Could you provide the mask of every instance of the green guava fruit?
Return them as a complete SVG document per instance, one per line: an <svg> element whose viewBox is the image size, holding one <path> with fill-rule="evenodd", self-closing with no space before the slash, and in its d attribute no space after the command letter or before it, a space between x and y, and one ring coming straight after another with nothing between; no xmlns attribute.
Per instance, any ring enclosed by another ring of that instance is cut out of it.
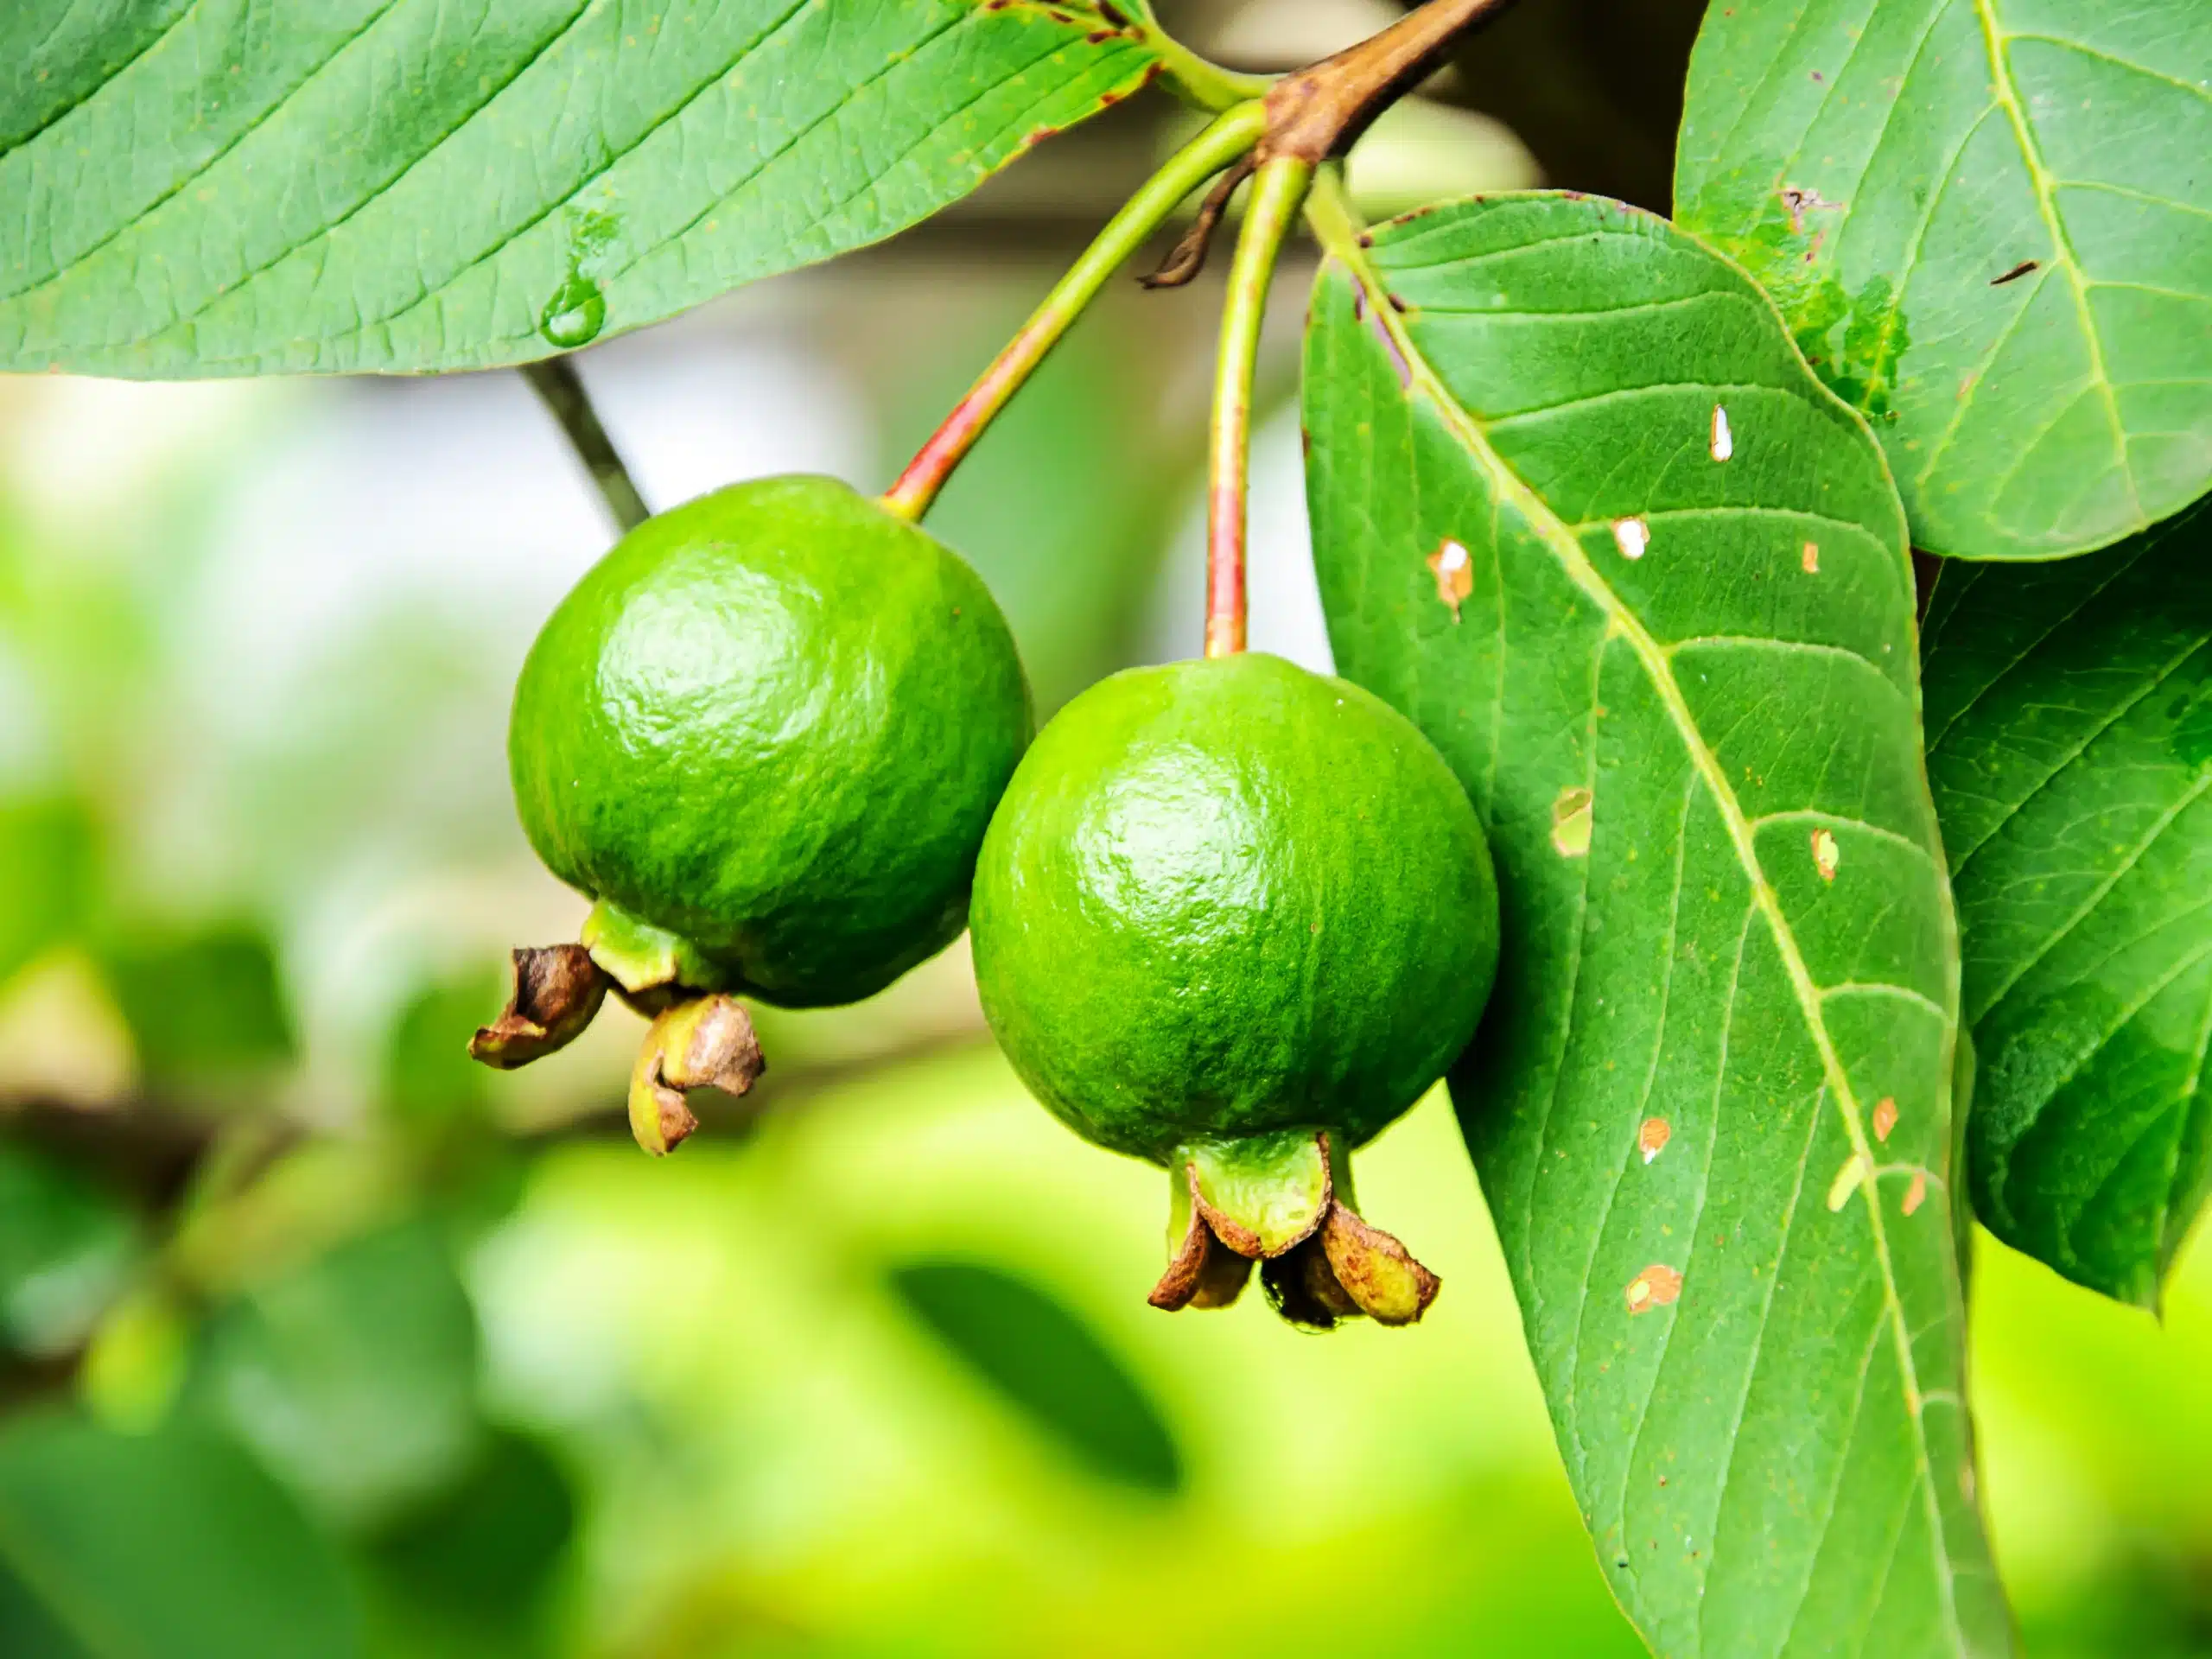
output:
<svg viewBox="0 0 2212 1659"><path fill-rule="evenodd" d="M1256 1257L1279 1307L1301 1323L1322 1325L1356 1311L1395 1324L1415 1319L1435 1294L1435 1277L1354 1212L1347 1158L1425 1094L1473 1037L1497 966L1498 905L1487 842L1465 791L1440 754L1409 721L1369 693L1262 654L1130 670L1096 685L1057 715L1023 760L999 804L979 859L971 918L976 971L987 1018L1012 1063L1039 1101L1088 1141L1171 1170L1171 1268L1153 1295L1157 1306L1221 1306L1240 1291Z"/></svg>
<svg viewBox="0 0 2212 1659"><path fill-rule="evenodd" d="M990 592L959 557L916 527L834 479L787 476L734 486L654 518L623 538L556 608L528 655L516 691L508 747L515 798L528 840L551 873L597 902L582 939L593 963L648 1013L710 995L744 995L784 1007L846 1004L874 994L953 940L964 927L975 859L995 805L1033 734L1032 703L1012 634ZM542 1052L569 1011L518 1005L520 1058ZM663 1046L729 1027L692 1012ZM567 975L533 963L537 981L566 983ZM717 1070L709 1056L665 1073Z"/></svg>

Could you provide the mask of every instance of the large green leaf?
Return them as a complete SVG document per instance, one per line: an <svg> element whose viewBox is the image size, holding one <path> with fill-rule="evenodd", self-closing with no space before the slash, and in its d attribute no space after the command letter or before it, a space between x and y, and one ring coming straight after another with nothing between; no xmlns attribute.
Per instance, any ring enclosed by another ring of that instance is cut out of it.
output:
<svg viewBox="0 0 2212 1659"><path fill-rule="evenodd" d="M178 1426L145 1437L118 1434L65 1415L20 1417L0 1433L0 1651L28 1659L352 1659L360 1652L359 1614L338 1554L269 1476L232 1442L205 1430Z"/></svg>
<svg viewBox="0 0 2212 1659"><path fill-rule="evenodd" d="M161 377L282 372L449 369L525 360L668 316L743 283L877 239L956 200L1033 143L1130 92L1160 69L1157 37L1138 4L1108 10L1083 0L738 0L684 7L652 0L14 0L0 10L0 367Z"/></svg>
<svg viewBox="0 0 2212 1659"><path fill-rule="evenodd" d="M189 1404L249 1445L330 1518L351 1525L374 1524L451 1481L477 1450L480 1423L475 1398L478 1336L473 1307L442 1244L429 1223L417 1221L344 1243L300 1269L257 1288L219 1313L206 1330L187 1395Z"/></svg>
<svg viewBox="0 0 2212 1659"><path fill-rule="evenodd" d="M2097 548L2171 514L2212 485L2212 7L2196 0L1802 0L1801 4L1713 4L1694 57L1676 174L1677 216L1741 260L1776 297L1815 368L1872 421L1889 453L1921 547L1971 558L2043 558Z"/></svg>
<svg viewBox="0 0 2212 1659"><path fill-rule="evenodd" d="M137 1222L120 1198L82 1173L24 1141L0 1139L0 1349L36 1355L60 1355L86 1340L100 1316L126 1287L143 1247Z"/></svg>
<svg viewBox="0 0 2212 1659"><path fill-rule="evenodd" d="M2118 1297L2150 1304L2212 1180L2212 508L2091 557L2018 570L1946 564L1932 594L1924 644L1932 777L1960 906L1964 955L1964 1010L1976 1037L1980 1071L1969 1128L1971 1186L1978 1214L1993 1231L2075 1280Z"/></svg>
<svg viewBox="0 0 2212 1659"><path fill-rule="evenodd" d="M1417 720L1450 760L1484 814L1499 865L1504 933L1497 995L1453 1092L1510 1263L1567 1468L1614 1590L1663 1655L1993 1654L2010 1640L1974 1502L1970 1427L1961 1394L1962 1302L1945 1192L1957 972L1949 905L1920 753L1911 581L1896 495L1866 427L1809 377L1768 302L1741 272L1656 219L1602 200L1543 194L1483 199L1393 223L1363 242L1335 232L1308 339L1306 397L1317 561L1339 666Z"/></svg>
<svg viewBox="0 0 2212 1659"><path fill-rule="evenodd" d="M121 1012L131 1032L143 1073L155 1089L227 1105L235 1089L293 1059L297 1040L274 943L257 924L235 920L190 932L123 931L101 944L101 958Z"/></svg>

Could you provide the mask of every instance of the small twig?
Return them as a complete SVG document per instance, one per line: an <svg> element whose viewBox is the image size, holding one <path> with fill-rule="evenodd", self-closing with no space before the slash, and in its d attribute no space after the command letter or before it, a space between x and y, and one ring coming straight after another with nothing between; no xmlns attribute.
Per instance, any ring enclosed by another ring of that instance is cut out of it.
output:
<svg viewBox="0 0 2212 1659"><path fill-rule="evenodd" d="M1204 200L1196 220L1154 273L1139 280L1149 291L1185 286L1202 272L1210 251L1213 236L1236 189L1249 177L1258 163L1249 153L1220 178Z"/></svg>
<svg viewBox="0 0 2212 1659"><path fill-rule="evenodd" d="M521 372L554 416L603 499L619 529L626 533L652 516L626 468L608 436L569 358L562 355L522 365Z"/></svg>
<svg viewBox="0 0 2212 1659"><path fill-rule="evenodd" d="M1278 156L1258 169L1230 277L1220 338L1210 457L1206 656L1232 655L1245 649L1247 632L1247 537L1250 431L1259 340L1273 275L1285 239L1313 177L1315 165L1297 156Z"/></svg>

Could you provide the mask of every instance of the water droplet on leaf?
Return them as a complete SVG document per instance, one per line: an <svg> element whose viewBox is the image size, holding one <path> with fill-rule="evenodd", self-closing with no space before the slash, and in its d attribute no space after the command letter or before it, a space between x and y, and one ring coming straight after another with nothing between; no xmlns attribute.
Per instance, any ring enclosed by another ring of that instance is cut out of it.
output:
<svg viewBox="0 0 2212 1659"><path fill-rule="evenodd" d="M539 319L539 332L549 343L563 349L573 350L592 342L604 328L607 312L606 299L597 283L575 270L547 302Z"/></svg>

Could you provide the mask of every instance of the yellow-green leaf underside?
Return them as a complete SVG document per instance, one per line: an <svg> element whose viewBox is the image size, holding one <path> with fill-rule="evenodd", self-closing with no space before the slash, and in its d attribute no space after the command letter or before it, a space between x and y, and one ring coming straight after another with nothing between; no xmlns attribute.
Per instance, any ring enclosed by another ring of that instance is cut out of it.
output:
<svg viewBox="0 0 2212 1659"><path fill-rule="evenodd" d="M1491 830L1505 911L1499 992L1452 1090L1514 1274L1564 1457L1609 1580L1647 1639L1666 1655L1993 1654L2011 1640L1978 1519L1961 1369L1965 1331L1948 1191L1958 966L1950 905L1921 755L1911 581L1896 492L1866 426L1808 374L1770 302L1739 270L1661 221L1605 200L1541 194L1452 205L1334 245L1314 302L1305 388L1317 560L1339 668L1414 717L1455 766Z"/></svg>

